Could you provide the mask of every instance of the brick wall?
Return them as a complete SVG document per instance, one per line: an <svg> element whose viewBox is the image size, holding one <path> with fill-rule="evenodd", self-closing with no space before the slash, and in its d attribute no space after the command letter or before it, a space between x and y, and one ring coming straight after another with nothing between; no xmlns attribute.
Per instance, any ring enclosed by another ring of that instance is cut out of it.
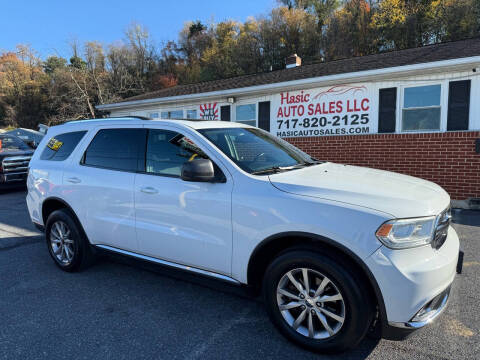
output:
<svg viewBox="0 0 480 360"><path fill-rule="evenodd" d="M319 159L340 163L364 166L398 172L426 179L437 183L450 193L452 199L460 200L472 197L480 198L480 154L475 153L475 140L480 137L480 131L433 133L423 134L385 134L296 138L288 138L287 140L309 154Z"/></svg>

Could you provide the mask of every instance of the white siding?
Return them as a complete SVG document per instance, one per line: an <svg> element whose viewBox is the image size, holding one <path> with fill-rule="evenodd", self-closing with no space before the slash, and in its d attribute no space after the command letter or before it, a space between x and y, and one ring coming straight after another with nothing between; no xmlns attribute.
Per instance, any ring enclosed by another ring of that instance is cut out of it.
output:
<svg viewBox="0 0 480 360"><path fill-rule="evenodd" d="M403 88L416 85L441 84L442 88L441 113L441 131L446 131L449 81L471 79L472 81L471 92L470 111L469 130L480 130L480 73L471 71L462 71L460 72L441 72L434 74L405 77L396 77L395 73L392 73L392 80L388 81L372 81L367 83L375 89L376 94L372 108L378 109L378 97L378 90L382 88L397 87L397 126L396 131L401 132L401 104ZM230 104L226 102L226 97L222 98L209 98L202 101L169 103L164 105L148 106L141 106L127 110L115 110L111 112L111 117L134 115L143 116L147 116L153 112L158 112L174 110L183 110L186 117L186 110L197 109L201 104L208 103L217 103L218 108L224 105L232 105L231 120L235 122L235 105L247 104L252 102L257 103L257 110L259 101L271 101L274 94L267 93L261 96L241 96L235 98L235 104ZM357 83L353 78L351 83ZM378 116L378 110L375 110L377 114L373 116Z"/></svg>

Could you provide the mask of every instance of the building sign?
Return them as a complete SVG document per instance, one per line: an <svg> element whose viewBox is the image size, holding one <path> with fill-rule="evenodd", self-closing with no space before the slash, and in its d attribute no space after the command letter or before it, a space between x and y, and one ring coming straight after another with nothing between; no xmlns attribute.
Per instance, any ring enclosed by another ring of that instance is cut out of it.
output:
<svg viewBox="0 0 480 360"><path fill-rule="evenodd" d="M200 118L204 120L219 120L219 111L217 105L217 103L206 103L200 105Z"/></svg>
<svg viewBox="0 0 480 360"><path fill-rule="evenodd" d="M341 85L315 89L289 92L283 92L274 96L272 104L271 131L274 135L281 137L306 137L310 136L367 134L376 132L377 126L377 118L374 107L374 95L371 86L363 84L357 85Z"/></svg>

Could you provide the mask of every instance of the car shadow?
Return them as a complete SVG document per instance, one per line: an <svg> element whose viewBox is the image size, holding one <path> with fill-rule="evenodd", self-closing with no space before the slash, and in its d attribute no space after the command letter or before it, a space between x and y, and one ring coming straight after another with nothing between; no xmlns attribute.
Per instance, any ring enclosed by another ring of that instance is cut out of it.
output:
<svg viewBox="0 0 480 360"><path fill-rule="evenodd" d="M26 185L16 185L14 186L5 187L5 188L0 187L0 196L4 194L10 194L23 192L26 193L27 189Z"/></svg>
<svg viewBox="0 0 480 360"><path fill-rule="evenodd" d="M1 237L0 240L0 251L8 250L16 248L25 245L37 243L45 241L44 240L44 236L42 235L34 235L32 236L21 236Z"/></svg>
<svg viewBox="0 0 480 360"><path fill-rule="evenodd" d="M108 252L103 252L97 253L99 264L103 261L136 269L135 271L145 270L155 276L165 277L174 280L179 281L178 285L179 289L183 287L182 282L187 283L195 287L197 286L220 293L237 297L249 302L256 307L261 307L264 312L265 321L272 330L276 332L276 330L266 317L266 312L263 308L263 300L260 294L249 287L232 284L225 281L218 280L197 274L152 263ZM381 339L368 336L354 349L340 354L316 354L292 344L285 339L278 333L279 338L297 351L309 355L306 357L315 356L326 359L366 359L377 346ZM195 302L194 297L190 301ZM232 333L231 336L236 336Z"/></svg>

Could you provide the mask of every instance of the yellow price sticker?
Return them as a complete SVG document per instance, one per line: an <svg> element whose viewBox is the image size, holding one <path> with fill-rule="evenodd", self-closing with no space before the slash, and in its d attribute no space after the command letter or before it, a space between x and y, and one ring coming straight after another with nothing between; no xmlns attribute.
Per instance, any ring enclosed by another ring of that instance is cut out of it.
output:
<svg viewBox="0 0 480 360"><path fill-rule="evenodd" d="M51 138L46 146L55 151L58 151L61 147L63 144L63 142L59 141L54 138Z"/></svg>

